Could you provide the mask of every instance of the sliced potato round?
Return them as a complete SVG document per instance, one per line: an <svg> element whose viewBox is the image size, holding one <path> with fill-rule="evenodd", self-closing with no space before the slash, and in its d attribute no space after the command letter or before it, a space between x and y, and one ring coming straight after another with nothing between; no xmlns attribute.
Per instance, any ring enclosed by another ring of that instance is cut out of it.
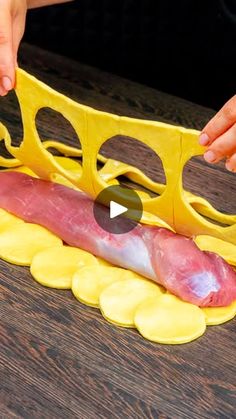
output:
<svg viewBox="0 0 236 419"><path fill-rule="evenodd" d="M118 325L126 327L135 327L134 320L135 311L140 303L151 297L158 297L161 293L159 287L154 282L144 279L137 278L128 279L116 282L105 288L101 294L99 300L100 309L104 317L109 321Z"/></svg>
<svg viewBox="0 0 236 419"><path fill-rule="evenodd" d="M0 233L0 257L8 262L19 265L27 266L31 264L32 259L34 255L43 249L54 246L62 246L62 240L50 232L46 229L38 225L29 223L20 223L14 225L10 228Z"/></svg>
<svg viewBox="0 0 236 419"><path fill-rule="evenodd" d="M23 224L24 222L23 220L8 212L2 209L0 209L0 232L1 232L10 228L17 224Z"/></svg>
<svg viewBox="0 0 236 419"><path fill-rule="evenodd" d="M90 265L98 265L97 259L91 254L78 248L67 246L57 246L42 250L33 257L30 269L32 275L36 281L45 286L58 289L70 289L73 275L80 267Z"/></svg>
<svg viewBox="0 0 236 419"><path fill-rule="evenodd" d="M137 328L143 337L152 341L165 344L181 344L189 342L201 336L205 331L206 327L205 316L202 310L198 307L192 304L185 302L170 294L161 294L156 298L150 298L143 302L136 310L134 321Z"/></svg>
<svg viewBox="0 0 236 419"><path fill-rule="evenodd" d="M105 288L112 283L120 280L125 279L125 275L127 275L127 271L125 269L114 267L98 265L99 266L86 266L78 270L74 275L72 279L72 291L75 297L80 301L88 305L95 307L99 307L99 297L104 288Z"/></svg>
<svg viewBox="0 0 236 419"><path fill-rule="evenodd" d="M106 266L114 267L114 265L113 265L109 262L99 257L96 257L99 264L99 265Z"/></svg>
<svg viewBox="0 0 236 419"><path fill-rule="evenodd" d="M209 325L218 325L226 322L232 319L236 316L236 301L231 304L231 305L224 307L211 307L201 308L204 313L206 317L206 324Z"/></svg>
<svg viewBox="0 0 236 419"><path fill-rule="evenodd" d="M159 293L165 293L167 292L165 288L153 281L148 279L145 277L133 271L127 270L126 269L125 279L130 279L143 280L147 281L152 284L156 286L154 287L157 287L159 291Z"/></svg>

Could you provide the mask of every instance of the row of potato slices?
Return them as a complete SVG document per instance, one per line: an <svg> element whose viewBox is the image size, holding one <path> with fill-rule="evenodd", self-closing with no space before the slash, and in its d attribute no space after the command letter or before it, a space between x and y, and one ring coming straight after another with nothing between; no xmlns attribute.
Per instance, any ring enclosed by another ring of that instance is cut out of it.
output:
<svg viewBox="0 0 236 419"><path fill-rule="evenodd" d="M228 307L202 309L192 304L187 303L170 294L160 286L131 271L113 266L85 251L80 249L64 245L60 239L46 229L36 224L27 223L0 208L0 258L17 265L30 266L31 273L35 280L44 286L59 289L71 289L75 297L81 302L90 306L99 308L105 319L114 324L125 327L136 327L145 338L155 342L170 344L177 344L189 342L199 337L205 332L206 326L223 323L233 318L236 314L236 301Z"/></svg>

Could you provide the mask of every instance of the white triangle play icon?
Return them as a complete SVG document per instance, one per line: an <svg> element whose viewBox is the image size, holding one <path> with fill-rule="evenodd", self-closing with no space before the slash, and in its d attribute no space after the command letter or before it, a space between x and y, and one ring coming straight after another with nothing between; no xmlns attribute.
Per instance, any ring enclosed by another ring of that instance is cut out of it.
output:
<svg viewBox="0 0 236 419"><path fill-rule="evenodd" d="M110 201L110 218L112 219L128 211L128 208L114 201Z"/></svg>

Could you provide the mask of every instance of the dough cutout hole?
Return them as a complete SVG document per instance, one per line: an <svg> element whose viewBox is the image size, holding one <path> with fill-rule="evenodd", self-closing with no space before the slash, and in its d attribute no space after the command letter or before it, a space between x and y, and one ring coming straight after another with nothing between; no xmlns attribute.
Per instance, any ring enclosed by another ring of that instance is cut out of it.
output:
<svg viewBox="0 0 236 419"><path fill-rule="evenodd" d="M224 162L221 162L216 165L207 165L208 167L206 172L206 163L202 155L190 159L185 166L183 172L183 188L187 191L195 195L208 201L215 211L232 216L236 219L236 186L234 176L236 176L225 169ZM223 218L217 220L208 215L211 214L201 214L209 219L213 222L220 225L229 225L233 223L223 221ZM201 213L200 206L192 203L191 204L199 213ZM202 185L201 194L199 194L199 185Z"/></svg>
<svg viewBox="0 0 236 419"><path fill-rule="evenodd" d="M150 147L139 140L128 136L116 135L116 136L109 138L102 146L99 151L100 155L108 159L113 159L105 164L98 160L98 168L99 174L103 179L108 181L114 179L114 175L116 174L115 178L121 183L135 188L141 190L148 192L150 196L155 196L161 194L165 186L166 180L162 162L158 155ZM132 169L124 166L132 166L140 171L138 173L132 172ZM161 184L160 188L156 188L156 183ZM119 165L119 161L125 164L123 166Z"/></svg>
<svg viewBox="0 0 236 419"><path fill-rule="evenodd" d="M80 140L75 130L71 124L60 112L56 111L51 108L45 107L38 110L35 120L36 127L41 141L55 141L60 143L64 145L68 145L77 149L81 149L81 145ZM53 147L53 154L58 155L63 155L63 153ZM47 150L51 151L51 147Z"/></svg>
<svg viewBox="0 0 236 419"><path fill-rule="evenodd" d="M4 101L4 106L1 106L1 122L7 129L10 135L11 139L11 145L14 146L19 147L23 139L23 127L20 107L18 99L16 94L14 90L12 90L5 96L0 98L0 106ZM7 151L3 140L0 143L0 155L7 158L12 158L13 156Z"/></svg>

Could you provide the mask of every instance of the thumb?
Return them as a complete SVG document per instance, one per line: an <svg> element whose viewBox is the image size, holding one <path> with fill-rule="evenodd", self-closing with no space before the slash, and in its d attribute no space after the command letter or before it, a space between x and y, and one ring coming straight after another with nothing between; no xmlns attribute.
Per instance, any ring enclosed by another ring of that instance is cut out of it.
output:
<svg viewBox="0 0 236 419"><path fill-rule="evenodd" d="M15 74L13 53L12 40L12 20L11 13L7 6L7 4L5 5L1 5L0 10L0 95L4 95L13 88L15 80Z"/></svg>

